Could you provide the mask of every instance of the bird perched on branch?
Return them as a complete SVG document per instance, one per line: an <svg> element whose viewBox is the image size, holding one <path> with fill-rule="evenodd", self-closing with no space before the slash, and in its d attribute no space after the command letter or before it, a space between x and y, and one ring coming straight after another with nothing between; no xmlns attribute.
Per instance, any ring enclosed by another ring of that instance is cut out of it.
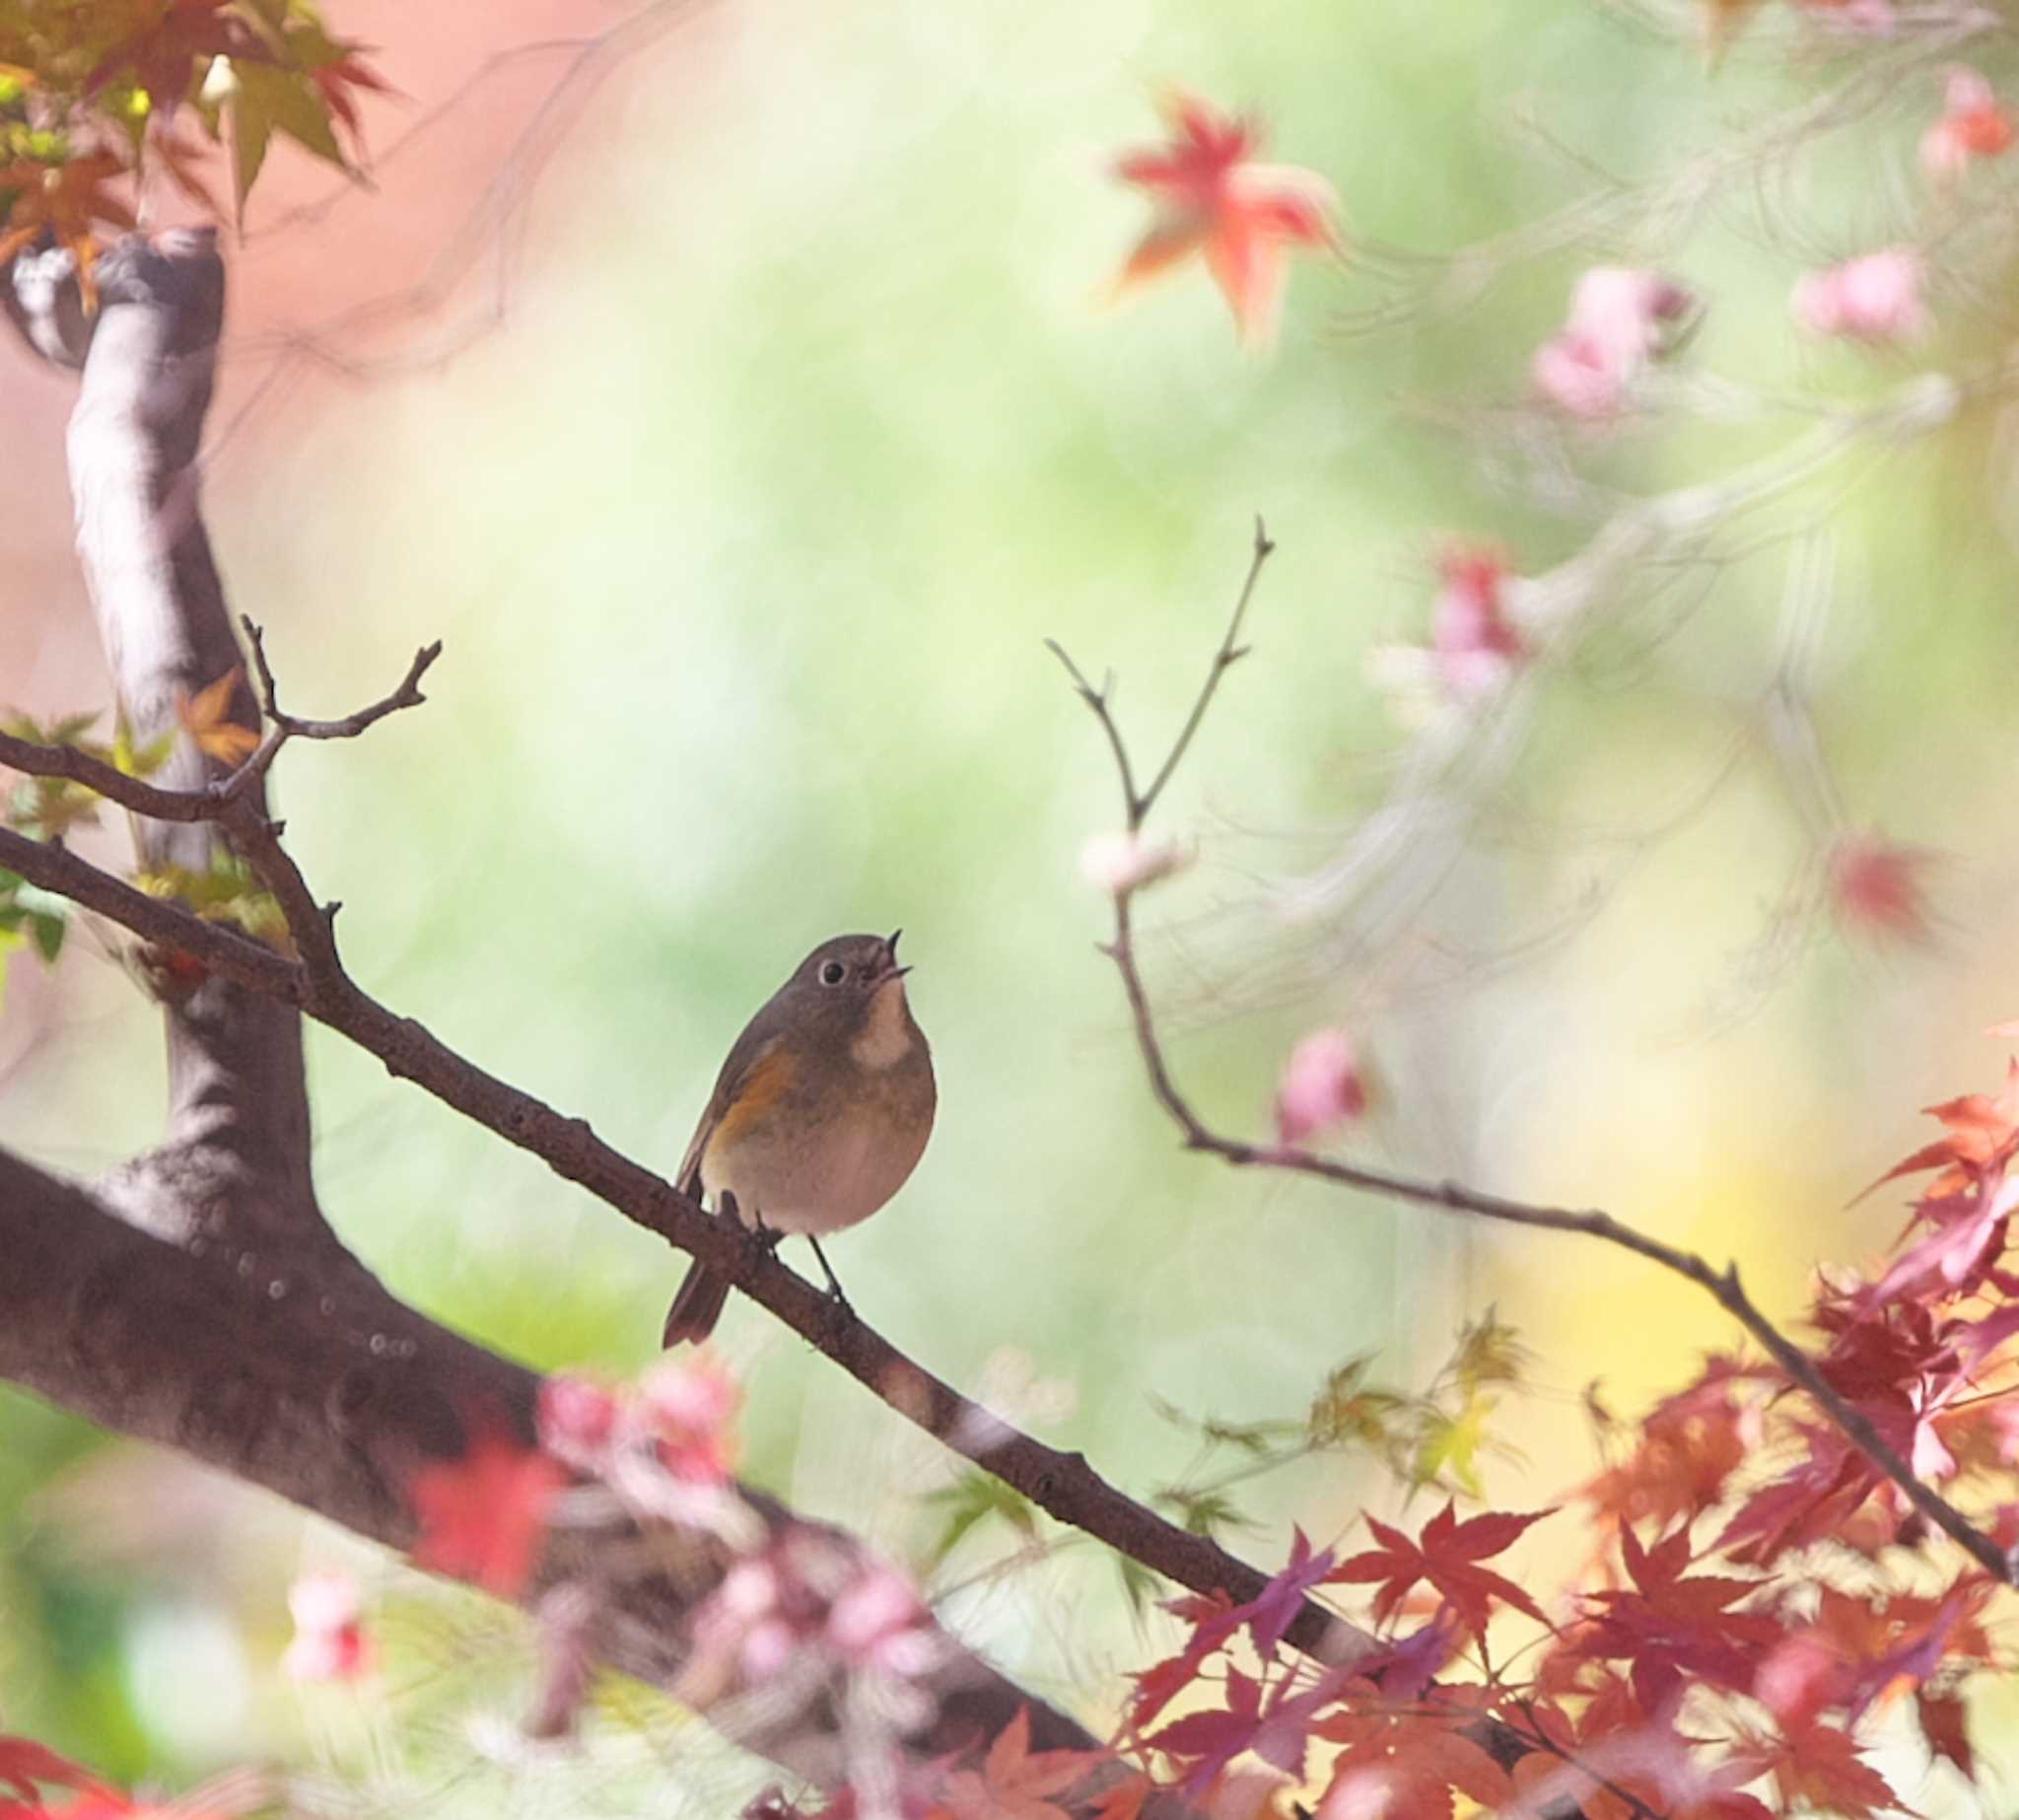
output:
<svg viewBox="0 0 2019 1820"><path fill-rule="evenodd" d="M676 1178L690 1197L713 1196L718 1212L738 1219L761 1235L806 1234L837 1300L846 1302L817 1237L857 1224L881 1208L906 1181L926 1148L936 1113L937 1091L929 1045L911 1012L895 948L901 930L888 937L839 936L817 946L751 1019L730 1051ZM730 1283L697 1259L680 1286L664 1326L664 1346L702 1339L712 1332L726 1300Z"/></svg>

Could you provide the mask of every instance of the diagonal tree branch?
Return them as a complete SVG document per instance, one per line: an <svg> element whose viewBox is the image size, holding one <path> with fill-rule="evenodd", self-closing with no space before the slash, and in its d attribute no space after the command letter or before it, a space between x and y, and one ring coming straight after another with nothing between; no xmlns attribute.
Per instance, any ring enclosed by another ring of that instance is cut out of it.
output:
<svg viewBox="0 0 2019 1820"><path fill-rule="evenodd" d="M972 1402L730 1225L713 1218L663 1179L597 1138L587 1121L567 1116L457 1055L419 1023L386 1010L342 973L318 983L306 967L126 885L63 850L0 828L0 867L101 912L157 945L183 949L257 991L270 992L355 1041L389 1070L528 1153L619 1213L704 1261L902 1415L1024 1495L1041 1508L1196 1592L1225 1591L1239 1603L1259 1595L1268 1577L1210 1540L1184 1530L1112 1486L1079 1453L1052 1448ZM1364 1632L1308 1603L1288 1635L1293 1645L1333 1664L1351 1662L1373 1646Z"/></svg>
<svg viewBox="0 0 2019 1820"><path fill-rule="evenodd" d="M1114 937L1104 948L1121 977L1139 1048L1156 1101L1181 1133L1186 1148L1212 1155L1237 1167L1259 1167L1306 1175L1386 1198L1509 1225L1585 1235L1628 1250L1700 1286L1730 1313L1844 1434L1915 1507L2000 1581L2019 1584L2019 1550L2011 1555L1919 1478L1865 1415L1832 1387L1811 1358L1784 1335L1745 1294L1735 1261L1719 1272L1701 1256L1648 1235L1601 1210L1566 1210L1485 1193L1448 1180L1433 1181L1318 1155L1293 1146L1257 1146L1219 1134L1205 1124L1177 1085L1157 1032L1153 1010L1136 958L1132 910L1137 885L1123 883L1115 891ZM1111 686L1095 692L1064 650L1051 644L1105 734L1116 759L1130 812L1130 832L1136 832L1199 725L1226 667L1243 653L1235 645L1259 568L1272 547L1258 519L1253 560L1230 622L1186 723L1149 793L1136 795L1127 743L1113 713Z"/></svg>

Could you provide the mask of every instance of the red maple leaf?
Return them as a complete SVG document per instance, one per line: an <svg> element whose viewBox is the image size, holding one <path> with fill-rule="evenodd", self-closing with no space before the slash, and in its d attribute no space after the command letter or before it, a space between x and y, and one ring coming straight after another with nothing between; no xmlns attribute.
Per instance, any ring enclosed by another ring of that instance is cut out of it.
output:
<svg viewBox="0 0 2019 1820"><path fill-rule="evenodd" d="M1292 1549L1288 1565L1270 1580L1261 1595L1237 1611L1246 1617L1250 1635L1259 1654L1272 1659L1283 1638L1301 1609L1307 1591L1326 1580L1335 1564L1336 1554L1331 1548L1313 1554L1309 1541L1300 1527L1293 1527Z"/></svg>
<svg viewBox="0 0 2019 1820"><path fill-rule="evenodd" d="M1173 88L1159 98L1159 107L1173 135L1166 144L1122 155L1113 168L1123 180L1148 191L1156 203L1151 225L1130 255L1116 284L1124 292L1200 252L1232 313L1241 338L1252 345L1271 338L1281 310L1286 251L1292 248L1326 248L1337 245L1332 187L1314 173L1300 168L1252 163L1262 135L1251 121L1222 114L1200 98Z"/></svg>
<svg viewBox="0 0 2019 1820"><path fill-rule="evenodd" d="M1327 1673L1298 1693L1293 1675L1285 1674L1272 1688L1232 1667L1227 1670L1223 1708L1197 1712L1175 1720L1146 1741L1148 1745L1189 1765L1180 1787L1194 1795L1208 1786L1239 1755L1250 1752L1296 1781L1302 1781L1305 1755L1318 1712L1332 1703L1351 1677L1347 1672Z"/></svg>
<svg viewBox="0 0 2019 1820"><path fill-rule="evenodd" d="M1738 1791L1758 1772L1741 1763L1706 1761L1696 1740L1682 1735L1668 1719L1649 1718L1627 1681L1606 1669L1574 1720L1556 1704L1522 1700L1507 1716L1517 1730L1534 1732L1547 1745L1516 1762L1511 1776L1523 1799L1510 1810L1525 1817L1554 1812L1572 1800L1587 1820L1632 1820L1653 1812L1669 1820L1772 1820L1771 1811L1761 1800Z"/></svg>
<svg viewBox="0 0 2019 1820"><path fill-rule="evenodd" d="M1730 1689L1749 1691L1762 1653L1782 1639L1782 1626L1770 1616L1730 1611L1731 1605L1762 1590L1760 1581L1721 1576L1685 1576L1692 1558L1689 1526L1685 1523L1651 1549L1643 1548L1631 1528L1620 1531L1622 1557L1634 1587L1602 1590L1590 1596L1598 1606L1586 1647L1593 1657L1628 1660L1633 1694L1646 1713L1663 1713L1691 1680L1703 1680Z"/></svg>
<svg viewBox="0 0 2019 1820"><path fill-rule="evenodd" d="M1448 1504L1424 1526L1420 1544L1370 1515L1367 1526L1383 1547L1356 1556L1332 1572L1330 1581L1378 1582L1373 1608L1376 1622L1385 1622L1419 1580L1428 1582L1455 1610L1473 1636L1484 1635L1492 1602L1499 1600L1547 1624L1546 1616L1524 1589L1502 1576L1475 1564L1502 1551L1550 1510L1522 1514L1487 1513L1458 1523L1453 1503Z"/></svg>
<svg viewBox="0 0 2019 1820"><path fill-rule="evenodd" d="M1778 1644L1761 1665L1753 1690L1787 1732L1807 1728L1826 1709L1843 1709L1852 1724L1869 1709L1905 1690L1916 1690L1947 1661L1986 1658L1990 1644L1976 1616L1992 1586L1986 1575L1976 1575L1956 1585L1941 1600L1875 1591L1860 1595L1824 1585L1813 1619Z"/></svg>
<svg viewBox="0 0 2019 1820"><path fill-rule="evenodd" d="M1948 1127L1948 1136L1928 1144L1884 1173L1856 1198L1862 1199L1890 1180L1933 1168L1940 1171L1924 1192L1930 1198L1959 1193L1979 1183L1993 1168L2001 1169L2019 1146L2019 1058L2009 1062L2006 1082L1997 1095L1968 1094L1923 1109Z"/></svg>
<svg viewBox="0 0 2019 1820"><path fill-rule="evenodd" d="M412 1476L407 1492L421 1530L411 1557L417 1565L471 1581L503 1597L512 1597L525 1585L545 1528L552 1499L569 1478L565 1469L548 1455L494 1430L476 1432L461 1458L423 1467Z"/></svg>
<svg viewBox="0 0 2019 1820"><path fill-rule="evenodd" d="M1749 1439L1741 1425L1747 1413L1737 1394L1742 1380L1764 1374L1725 1357L1713 1357L1694 1384L1664 1400L1642 1420L1634 1452L1581 1488L1607 1525L1644 1523L1664 1534L1681 1516L1697 1516L1720 1501L1730 1476L1750 1452Z"/></svg>
<svg viewBox="0 0 2019 1820"><path fill-rule="evenodd" d="M1861 1760L1860 1748L1847 1731L1813 1722L1770 1739L1753 1738L1733 1757L1748 1781L1771 1774L1784 1807L1798 1803L1849 1820L1868 1820L1880 1810L1909 1811L1880 1773Z"/></svg>
<svg viewBox="0 0 2019 1820"><path fill-rule="evenodd" d="M1802 1460L1787 1467L1750 1498L1716 1538L1715 1548L1743 1566L1770 1567L1783 1552L1829 1536L1845 1540L1845 1526L1881 1479L1877 1469L1831 1425L1793 1424L1790 1430L1808 1449Z"/></svg>
<svg viewBox="0 0 2019 1820"><path fill-rule="evenodd" d="M1923 1687L1916 1694L1917 1714L1925 1739L1932 1753L1948 1760L1967 1778L1974 1778L1974 1756L1968 1735L1965 1704L1954 1692L1936 1692Z"/></svg>
<svg viewBox="0 0 2019 1820"><path fill-rule="evenodd" d="M123 1797L81 1766L36 1741L19 1736L0 1735L0 1787L18 1794L30 1812L38 1811L36 1784L51 1784L121 1802Z"/></svg>
<svg viewBox="0 0 2019 1820"><path fill-rule="evenodd" d="M214 57L270 64L277 53L267 35L228 0L167 0L166 4L146 9L146 26L112 46L86 79L86 94L93 94L121 75L128 75L149 94L155 114L169 120L191 89L198 67L207 71Z"/></svg>
<svg viewBox="0 0 2019 1820"><path fill-rule="evenodd" d="M1138 1685L1131 1705L1130 1723L1136 1729L1148 1724L1175 1694L1195 1680L1202 1665L1238 1631L1245 1615L1222 1589L1208 1595L1189 1595L1167 1602L1164 1608L1194 1624L1193 1634L1183 1651L1132 1676Z"/></svg>

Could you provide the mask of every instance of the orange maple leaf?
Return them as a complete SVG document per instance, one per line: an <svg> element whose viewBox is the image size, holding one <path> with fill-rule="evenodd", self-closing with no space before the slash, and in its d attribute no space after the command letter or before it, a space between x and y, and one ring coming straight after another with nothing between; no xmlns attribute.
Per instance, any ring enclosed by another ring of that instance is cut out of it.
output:
<svg viewBox="0 0 2019 1820"><path fill-rule="evenodd" d="M1998 1095L1968 1094L1922 1109L1948 1127L1948 1135L1923 1147L1880 1176L1854 1199L1861 1200L1889 1181L1932 1168L1941 1171L1927 1185L1922 1199L1930 1201L1964 1192L2010 1159L2019 1143L2019 1058L2009 1062L2006 1082Z"/></svg>
<svg viewBox="0 0 2019 1820"><path fill-rule="evenodd" d="M1849 1733L1826 1724L1812 1723L1792 1728L1775 1739L1755 1738L1733 1758L1750 1780L1770 1773L1780 1800L1789 1807L1798 1802L1852 1820L1871 1820L1879 1812L1908 1811L1883 1776L1862 1760L1862 1749Z"/></svg>
<svg viewBox="0 0 2019 1820"><path fill-rule="evenodd" d="M243 679L243 665L235 665L227 673L191 697L187 691L178 691L176 707L179 720L203 752L226 763L237 765L258 749L261 737L258 732L229 718L233 698Z"/></svg>
<svg viewBox="0 0 2019 1820"><path fill-rule="evenodd" d="M93 273L100 245L95 230L99 222L129 230L136 226L133 211L127 204L106 192L105 185L128 175L123 164L111 153L97 153L54 164L24 158L0 167L0 193L13 192L12 202L0 226L0 263L4 263L46 234L74 257L80 291L87 311L95 309L97 296Z"/></svg>
<svg viewBox="0 0 2019 1820"><path fill-rule="evenodd" d="M995 1739L980 1770L957 1772L947 1778L942 1796L944 1811L959 1820L1070 1820L1068 1813L1048 1797L1065 1792L1104 1759L1103 1753L1078 1750L1029 1751L1030 1715L1026 1705Z"/></svg>
<svg viewBox="0 0 2019 1820"><path fill-rule="evenodd" d="M1121 295L1199 252L1232 312L1241 339L1252 347L1271 340L1281 311L1286 250L1336 248L1335 194L1325 179L1307 169L1251 162L1262 135L1249 120L1223 115L1198 97L1172 88L1159 98L1159 109L1173 133L1167 144L1123 154L1113 167L1119 178L1149 192L1156 205L1151 225L1131 253L1114 287Z"/></svg>
<svg viewBox="0 0 2019 1820"><path fill-rule="evenodd" d="M1318 1810L1403 1815L1450 1814L1454 1787L1489 1811L1506 1804L1515 1789L1507 1773L1480 1744L1463 1735L1460 1727L1478 1722L1476 1714L1451 1716L1386 1713L1371 1705L1320 1724L1318 1734L1347 1745L1334 1762L1332 1780Z"/></svg>

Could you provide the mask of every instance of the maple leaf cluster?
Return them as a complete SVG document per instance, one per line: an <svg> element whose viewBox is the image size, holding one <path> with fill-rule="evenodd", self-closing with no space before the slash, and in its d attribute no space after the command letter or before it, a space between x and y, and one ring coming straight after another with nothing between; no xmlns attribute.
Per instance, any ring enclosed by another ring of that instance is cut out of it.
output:
<svg viewBox="0 0 2019 1820"><path fill-rule="evenodd" d="M1294 1535L1289 1561L1255 1600L1190 1596L1168 1606L1189 1632L1181 1648L1137 1676L1117 1747L1157 1783L1206 1799L1231 1776L1270 1771L1284 1789L1319 1789L1318 1814L1449 1813L1458 1798L1505 1815L1533 1815L1569 1801L1592 1820L1655 1813L1754 1819L1817 1809L1860 1819L1907 1806L1868 1756L1876 1722L1891 1711L1910 1710L1933 1758L1973 1773L1966 1696L1971 1677L2000 1664L1992 1628L2010 1587L1935 1534L1886 1474L1775 1364L1720 1354L1635 1424L1620 1422L1590 1399L1609 1462L1575 1493L1599 1542L1586 1572L1546 1598L1497 1560L1548 1512L1460 1515L1449 1502L1416 1531L1367 1515L1371 1547L1353 1554ZM1870 1273L1827 1276L1808 1313L1812 1359L1829 1385L2003 1547L2019 1537L2019 1278L2004 1266L2019 1143L2019 1062L1997 1093L1965 1095L1930 1108L1943 1133L1881 1178L1928 1177L1893 1255ZM1378 1650L1348 1668L1320 1666L1283 1646L1306 1598L1369 1587L1367 1605L1343 1611L1378 1638Z"/></svg>
<svg viewBox="0 0 2019 1820"><path fill-rule="evenodd" d="M310 0L137 0L137 4L49 6L15 2L0 6L0 263L40 243L69 251L88 304L94 298L93 269L106 231L131 231L146 215L147 185L160 176L215 219L223 214L200 175L201 149L176 133L177 114L187 107L213 145L229 145L236 209L241 216L276 132L349 174L361 142L360 92L387 90L356 45L329 34Z"/></svg>
<svg viewBox="0 0 2019 1820"><path fill-rule="evenodd" d="M44 724L21 712L0 713L0 734L38 746L72 748L131 779L149 779L164 769L181 736L228 774L251 760L262 742L241 665L234 665L222 678L175 701L175 725L141 742L122 709L109 739L92 735L100 717L96 711L65 715ZM228 923L283 953L294 954L293 939L277 901L244 859L220 845L203 871L170 864L139 868L129 875L130 882L150 896L171 900L207 921ZM0 797L0 823L37 840L60 843L75 830L99 826L104 799L89 785L67 777L26 773ZM55 962L74 914L69 903L0 871L0 995L4 995L9 954L32 941L43 962ZM153 992L165 999L180 998L203 983L207 971L186 952L141 945L128 957Z"/></svg>

